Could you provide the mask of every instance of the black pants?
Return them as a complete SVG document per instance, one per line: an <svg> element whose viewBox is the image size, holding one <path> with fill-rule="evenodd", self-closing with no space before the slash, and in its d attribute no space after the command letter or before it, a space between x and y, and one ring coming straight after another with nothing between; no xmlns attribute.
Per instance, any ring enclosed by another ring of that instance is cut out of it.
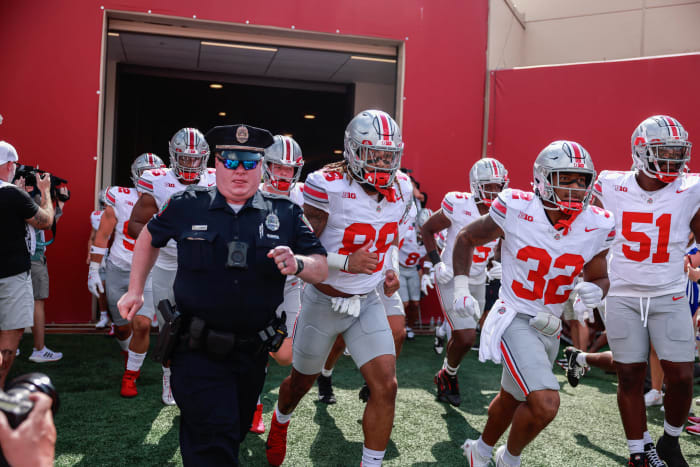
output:
<svg viewBox="0 0 700 467"><path fill-rule="evenodd" d="M174 355L171 365L171 386L173 395L181 412L180 425L180 445L184 466L238 465L239 446L248 432L256 406L258 397L263 387L268 356L266 352L256 355L237 354L226 362L213 361L202 352L182 351Z"/></svg>

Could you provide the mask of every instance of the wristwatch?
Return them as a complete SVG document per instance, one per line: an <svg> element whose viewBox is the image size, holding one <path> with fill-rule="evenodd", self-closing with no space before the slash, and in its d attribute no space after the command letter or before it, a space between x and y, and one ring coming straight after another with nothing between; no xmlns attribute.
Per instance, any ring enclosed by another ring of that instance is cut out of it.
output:
<svg viewBox="0 0 700 467"><path fill-rule="evenodd" d="M297 263L297 268L298 268L294 275L299 275L303 270L305 266L304 261L298 258L295 258Z"/></svg>

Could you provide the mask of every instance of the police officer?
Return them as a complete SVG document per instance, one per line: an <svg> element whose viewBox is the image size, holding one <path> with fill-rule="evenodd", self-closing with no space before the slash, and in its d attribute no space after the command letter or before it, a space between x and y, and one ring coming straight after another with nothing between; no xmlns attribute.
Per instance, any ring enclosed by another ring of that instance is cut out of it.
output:
<svg viewBox="0 0 700 467"><path fill-rule="evenodd" d="M171 360L173 394L181 411L180 440L182 458L185 465L238 465L239 446L248 431L264 380L269 348L262 345L261 331L282 320L276 319L275 309L282 300L286 275L295 275L308 283L317 283L325 279L328 274L325 250L313 233L300 208L286 198L270 197L259 191L264 148L274 143L269 131L245 125L217 126L205 135L216 158L216 186L207 188L191 186L172 197L168 204L143 228L135 246L129 288L118 304L121 315L130 320L142 305L144 283L160 249L172 238L178 243L178 267L174 287L176 305L183 316L185 330Z"/></svg>

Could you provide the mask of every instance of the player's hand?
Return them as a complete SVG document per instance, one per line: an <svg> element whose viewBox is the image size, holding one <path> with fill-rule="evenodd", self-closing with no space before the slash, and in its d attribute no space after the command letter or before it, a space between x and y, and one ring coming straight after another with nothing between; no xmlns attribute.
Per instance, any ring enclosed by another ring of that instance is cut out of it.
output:
<svg viewBox="0 0 700 467"><path fill-rule="evenodd" d="M432 278L430 274L423 274L421 278L421 290L424 295L428 295L428 289L430 288L434 288L434 284Z"/></svg>
<svg viewBox="0 0 700 467"><path fill-rule="evenodd" d="M292 250L287 246L278 246L266 253L268 258L272 258L277 266L281 274L286 275L293 275L297 272L298 266Z"/></svg>
<svg viewBox="0 0 700 467"><path fill-rule="evenodd" d="M52 401L50 397L42 393L36 392L29 395L29 399L34 402L34 407L23 422L15 429L11 428L4 413L0 412L0 441L3 453L9 465L16 466L53 466L57 436L51 409Z"/></svg>
<svg viewBox="0 0 700 467"><path fill-rule="evenodd" d="M360 296L354 295L350 297L332 297L331 300L332 309L340 314L346 314L353 317L358 317L360 313L361 304L360 300Z"/></svg>
<svg viewBox="0 0 700 467"><path fill-rule="evenodd" d="M90 262L89 269L88 279L87 283L89 291L98 298L101 293L104 293L104 287L101 280L99 272L99 263L94 262Z"/></svg>
<svg viewBox="0 0 700 467"><path fill-rule="evenodd" d="M384 293L387 297L391 297L395 292L399 290L400 282L399 278L394 270L388 270L387 269L383 287L384 289Z"/></svg>
<svg viewBox="0 0 700 467"><path fill-rule="evenodd" d="M490 263L492 263L492 267L486 271L486 275L489 281L496 280L501 280L502 276L502 267L500 262L494 260Z"/></svg>
<svg viewBox="0 0 700 467"><path fill-rule="evenodd" d="M437 281L441 284L445 284L449 282L453 279L453 272L451 268L447 267L443 261L434 266L435 276Z"/></svg>
<svg viewBox="0 0 700 467"><path fill-rule="evenodd" d="M348 262L348 272L354 273L371 274L376 270L379 262L379 255L375 252L370 252L369 250L373 244L373 240L369 240L366 244L362 245L358 250L349 255Z"/></svg>
<svg viewBox="0 0 700 467"><path fill-rule="evenodd" d="M143 294L136 294L128 290L119 300L117 304L118 309L121 316L129 321L131 321L136 314L141 308L144 302Z"/></svg>
<svg viewBox="0 0 700 467"><path fill-rule="evenodd" d="M18 179L14 181L15 186L22 190L27 191L26 185L26 181L24 177L19 177Z"/></svg>
<svg viewBox="0 0 700 467"><path fill-rule="evenodd" d="M591 309L584 304L579 295L574 302L573 306L573 310L575 314L577 320L583 325L585 325L585 321L589 320L591 316Z"/></svg>
<svg viewBox="0 0 700 467"><path fill-rule="evenodd" d="M596 284L589 282L581 282L575 286L574 291L579 297L585 306L589 308L595 308L600 305L603 295L603 290Z"/></svg>
<svg viewBox="0 0 700 467"><path fill-rule="evenodd" d="M453 302L453 310L463 317L468 318L470 317L476 320L480 319L480 311L478 302L467 292L468 293L455 294Z"/></svg>

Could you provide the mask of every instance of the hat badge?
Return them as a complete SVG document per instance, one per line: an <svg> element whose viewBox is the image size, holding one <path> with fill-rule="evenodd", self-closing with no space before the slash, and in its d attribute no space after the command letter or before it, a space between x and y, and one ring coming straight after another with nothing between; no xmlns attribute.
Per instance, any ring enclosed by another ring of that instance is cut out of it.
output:
<svg viewBox="0 0 700 467"><path fill-rule="evenodd" d="M245 143L248 141L249 137L249 133L247 127L243 126L239 126L236 130L236 140L240 143Z"/></svg>

